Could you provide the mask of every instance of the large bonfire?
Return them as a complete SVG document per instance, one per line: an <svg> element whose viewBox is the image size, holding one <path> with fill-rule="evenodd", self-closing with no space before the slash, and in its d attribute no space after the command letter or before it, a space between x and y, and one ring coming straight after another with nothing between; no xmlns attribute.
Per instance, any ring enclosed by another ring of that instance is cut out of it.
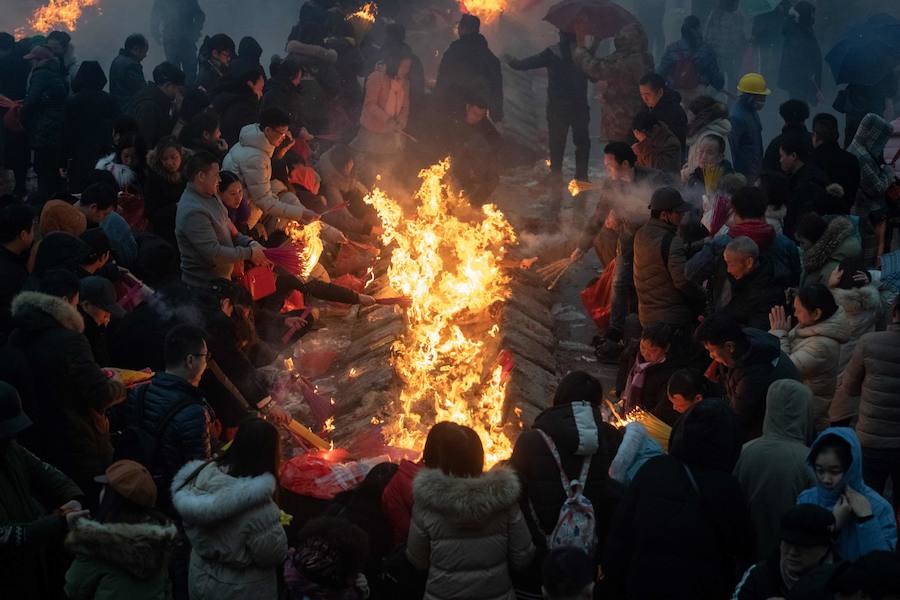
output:
<svg viewBox="0 0 900 600"><path fill-rule="evenodd" d="M465 13L473 14L486 23L490 23L497 19L507 8L508 4L508 0L458 0L460 10Z"/></svg>
<svg viewBox="0 0 900 600"><path fill-rule="evenodd" d="M399 204L378 188L365 199L378 213L384 228L383 243L394 248L388 273L390 285L413 302L407 313L408 331L393 347L392 364L403 383L397 405L381 431L391 446L421 450L430 425L439 421L451 421L471 427L480 435L488 466L508 457L513 443L503 429L504 382L503 367L495 363L498 326L490 308L509 297L509 280L500 267L508 244L515 242L515 233L503 214L492 205L487 205L477 214L463 197L453 194L442 181L450 165L447 160L420 172L422 183L416 195L415 215L407 217Z"/></svg>
<svg viewBox="0 0 900 600"><path fill-rule="evenodd" d="M99 6L100 0L50 0L47 4L36 9L28 20L29 27L33 32L46 33L57 28L63 28L69 31L75 31L85 8Z"/></svg>

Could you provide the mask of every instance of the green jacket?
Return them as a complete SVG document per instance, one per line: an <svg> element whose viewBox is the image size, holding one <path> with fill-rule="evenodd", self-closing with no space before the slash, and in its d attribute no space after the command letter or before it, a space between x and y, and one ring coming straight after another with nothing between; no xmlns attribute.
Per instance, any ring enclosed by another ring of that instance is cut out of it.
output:
<svg viewBox="0 0 900 600"><path fill-rule="evenodd" d="M50 597L51 580L49 566L45 553L56 545L60 546L67 527L65 519L49 512L69 501L82 496L82 492L68 477L12 440L5 448L0 447L0 562L6 575L0 578L0 598L32 599Z"/></svg>
<svg viewBox="0 0 900 600"><path fill-rule="evenodd" d="M76 557L66 575L65 592L70 600L168 600L172 595L167 571L168 563L177 535L177 529L173 524L131 523L101 523L90 520L82 520L66 537L66 546Z"/></svg>

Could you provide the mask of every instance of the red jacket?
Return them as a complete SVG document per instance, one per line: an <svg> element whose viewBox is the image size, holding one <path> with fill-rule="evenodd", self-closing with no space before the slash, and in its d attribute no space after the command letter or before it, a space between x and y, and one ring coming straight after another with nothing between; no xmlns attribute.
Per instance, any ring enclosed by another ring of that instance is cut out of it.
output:
<svg viewBox="0 0 900 600"><path fill-rule="evenodd" d="M422 463L416 463L406 460L402 460L398 470L387 485L382 496L382 507L391 527L394 543L398 545L406 543L409 531L413 502L413 494L412 487L414 478L424 466Z"/></svg>

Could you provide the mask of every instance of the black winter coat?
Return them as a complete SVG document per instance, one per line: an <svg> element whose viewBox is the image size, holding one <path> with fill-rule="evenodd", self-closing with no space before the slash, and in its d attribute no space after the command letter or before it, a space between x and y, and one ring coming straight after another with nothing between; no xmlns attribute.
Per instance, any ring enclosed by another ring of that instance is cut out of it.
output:
<svg viewBox="0 0 900 600"><path fill-rule="evenodd" d="M740 280L736 280L729 275L728 279L730 286L730 301L717 309L731 316L743 326L763 330L767 330L769 326L769 313L772 307L779 305L784 305L786 301L783 288L776 285L774 281L774 271L771 263L763 257L754 271Z"/></svg>
<svg viewBox="0 0 900 600"><path fill-rule="evenodd" d="M150 82L143 90L133 97L127 110L128 114L137 120L140 134L147 148L154 148L160 139L171 134L176 121L172 113L173 102L154 84Z"/></svg>
<svg viewBox="0 0 900 600"><path fill-rule="evenodd" d="M144 74L142 64L129 55L124 49L120 49L119 53L110 66L109 86L110 94L119 102L120 106L126 106L131 99L143 90L147 83Z"/></svg>
<svg viewBox="0 0 900 600"><path fill-rule="evenodd" d="M547 110L551 112L562 113L569 111L587 112L588 108L587 94L588 86L588 77L572 60L572 53L575 48L565 47L562 43L547 48L539 54L519 60L510 61L510 67L516 70L529 70L541 68L546 68L549 76Z"/></svg>
<svg viewBox="0 0 900 600"><path fill-rule="evenodd" d="M107 154L112 146L112 133L113 123L120 113L120 103L109 94L101 90L83 90L68 98L65 105L65 122L63 132L64 158L72 161L67 164L70 190L73 194L81 192L86 185L87 180L99 159Z"/></svg>
<svg viewBox="0 0 900 600"><path fill-rule="evenodd" d="M27 263L28 253L21 255L15 255L0 244L0 340L5 340L6 335L10 332L11 324L10 308L14 296L20 292L28 276Z"/></svg>
<svg viewBox="0 0 900 600"><path fill-rule="evenodd" d="M207 59L200 62L198 70L197 85L203 88L209 94L213 94L221 84L229 72L227 67L216 65L211 59Z"/></svg>
<svg viewBox="0 0 900 600"><path fill-rule="evenodd" d="M640 395L635 401L636 406L652 414L672 426L681 416L675 412L667 394L668 384L671 375L676 371L689 365L682 353L671 351L664 362L647 367L644 373L644 380ZM636 340L628 346L620 359L616 383L616 388L620 393L625 390L629 375L639 352L639 345Z"/></svg>
<svg viewBox="0 0 900 600"><path fill-rule="evenodd" d="M683 152L686 147L686 140L688 125L688 121L686 113L681 104L681 94L672 88L666 87L663 95L659 102L652 109L644 105L638 115L651 114L660 121L667 125L672 132L679 140Z"/></svg>
<svg viewBox="0 0 900 600"><path fill-rule="evenodd" d="M776 380L783 379L802 380L796 367L787 355L781 351L780 343L776 337L762 330L747 328L743 330L749 341L749 347L736 360L735 366L727 368L717 363L716 367L719 381L724 381L725 394L741 425L745 442L759 437L762 432L762 425L765 414L766 397L769 386Z"/></svg>
<svg viewBox="0 0 900 600"><path fill-rule="evenodd" d="M825 189L829 183L829 176L821 171L813 163L806 163L797 171L789 176L790 197L784 222L784 233L793 238L794 231L801 216L809 212L818 212L822 214L832 214L831 210L823 211L818 201L826 198Z"/></svg>
<svg viewBox="0 0 900 600"><path fill-rule="evenodd" d="M468 92L480 93L488 103L491 119L497 123L503 120L503 92L501 63L489 48L487 40L480 34L468 34L450 44L441 61L437 76L435 94L445 105L450 114L458 114L464 106L465 97Z"/></svg>
<svg viewBox="0 0 900 600"><path fill-rule="evenodd" d="M752 532L746 500L737 481L731 474L740 452L741 434L735 417L726 404L718 400L706 400L691 408L673 429L668 455L653 457L641 467L627 491L614 518L605 556L604 569L611 582L625 593L625 597L644 600L697 599L720 600L729 596L737 580L738 570L752 553Z"/></svg>
<svg viewBox="0 0 900 600"><path fill-rule="evenodd" d="M261 112L269 108L279 108L287 113L291 120L290 130L296 135L305 124L303 118L303 103L300 95L299 86L294 86L292 82L278 77L273 77L266 82L262 99L259 107Z"/></svg>
<svg viewBox="0 0 900 600"><path fill-rule="evenodd" d="M180 404L186 404L171 419L159 439L156 461L146 466L156 480L166 482L159 490L158 506L166 510L170 509L170 486L172 478L183 465L192 460L205 460L211 457L211 425L214 417L199 389L178 376L163 372L157 374L151 382L130 392L124 406L125 421L130 427L138 426L149 432L156 431L167 412Z"/></svg>
<svg viewBox="0 0 900 600"><path fill-rule="evenodd" d="M48 462L58 467L78 483L91 482L93 477L101 474L111 461L112 453L107 424L103 414L124 392L124 388L106 376L95 361L88 341L83 334L84 323L77 310L62 299L37 292L23 292L13 301L12 312L15 328L10 337L10 345L24 355L35 395L31 402L34 426L32 450Z"/></svg>
<svg viewBox="0 0 900 600"><path fill-rule="evenodd" d="M177 204L186 187L186 182L182 179L177 181L173 181L153 167L148 167L144 188L144 214L150 222L154 232L167 240L174 240L175 219Z"/></svg>
<svg viewBox="0 0 900 600"><path fill-rule="evenodd" d="M62 132L65 112L64 108L68 91L68 86L60 70L59 63L56 59L48 59L32 70L27 92L22 107L23 124L28 134L30 148L59 147L62 143Z"/></svg>
<svg viewBox="0 0 900 600"><path fill-rule="evenodd" d="M828 174L832 182L841 185L844 190L845 205L846 209L844 213L848 215L858 193L860 182L860 167L858 159L853 155L842 149L837 142L824 142L813 150L810 161L821 171Z"/></svg>
<svg viewBox="0 0 900 600"><path fill-rule="evenodd" d="M791 93L791 98L802 100L813 106L817 103L817 96L822 86L822 55L820 46L812 27L801 25L790 19L783 30L784 40L778 83L779 87Z"/></svg>
<svg viewBox="0 0 900 600"><path fill-rule="evenodd" d="M766 148L763 160L763 169L769 171L781 172L780 159L780 148L785 135L802 135L811 149L812 147L812 134L804 124L797 125L785 124L782 128L782 133L773 138Z"/></svg>
<svg viewBox="0 0 900 600"><path fill-rule="evenodd" d="M230 86L219 93L213 98L212 103L220 117L220 127L222 136L231 148L239 141L240 131L244 126L258 122L260 107L260 101L252 91L244 83L237 86Z"/></svg>

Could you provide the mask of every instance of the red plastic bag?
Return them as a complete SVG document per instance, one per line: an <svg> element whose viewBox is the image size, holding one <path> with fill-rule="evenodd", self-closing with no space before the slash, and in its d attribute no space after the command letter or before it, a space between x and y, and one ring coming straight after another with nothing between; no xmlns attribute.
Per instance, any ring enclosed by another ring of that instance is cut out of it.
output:
<svg viewBox="0 0 900 600"><path fill-rule="evenodd" d="M276 289L276 280L274 272L269 267L261 266L257 266L246 272L242 280L243 285L250 291L253 300L259 300L267 297L275 293Z"/></svg>
<svg viewBox="0 0 900 600"><path fill-rule="evenodd" d="M332 266L328 271L337 276L339 276L347 273L360 275L365 272L369 267L373 266L379 251L376 247L366 244L352 242L341 245L337 256Z"/></svg>
<svg viewBox="0 0 900 600"><path fill-rule="evenodd" d="M606 267L601 275L590 285L580 293L582 302L588 314L600 329L607 329L610 324L612 296L612 286L615 270L616 259L613 259Z"/></svg>
<svg viewBox="0 0 900 600"><path fill-rule="evenodd" d="M296 494L326 500L332 499L339 493L353 489L361 483L373 465L368 461L337 463L330 462L321 454L309 453L297 456L282 464L279 475L279 481L281 486Z"/></svg>
<svg viewBox="0 0 900 600"><path fill-rule="evenodd" d="M16 103L7 111L3 117L3 126L9 131L13 133L23 133L25 130L22 118L22 103Z"/></svg>

